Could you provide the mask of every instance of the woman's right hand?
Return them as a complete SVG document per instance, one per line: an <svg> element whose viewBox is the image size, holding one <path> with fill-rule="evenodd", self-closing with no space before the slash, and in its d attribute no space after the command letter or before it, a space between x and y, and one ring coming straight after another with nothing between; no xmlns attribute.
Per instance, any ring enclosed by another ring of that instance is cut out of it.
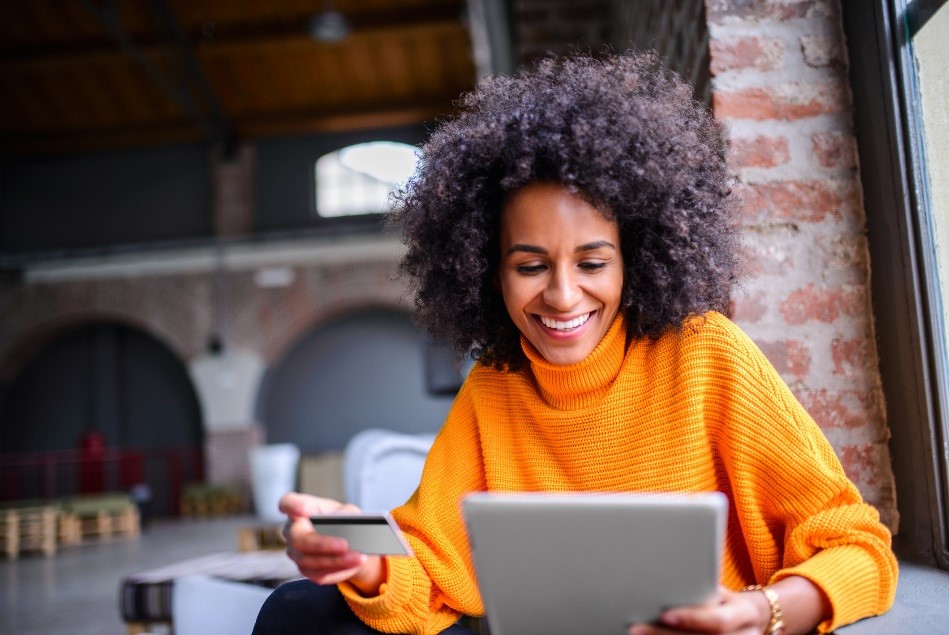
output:
<svg viewBox="0 0 949 635"><path fill-rule="evenodd" d="M370 556L349 549L346 539L318 534L310 521L310 517L323 514L342 513L362 513L358 507L333 500L299 493L287 493L280 499L279 510L289 517L282 534L287 542L287 554L294 561L302 575L314 582L323 585L335 584L349 580L366 596L375 595L384 579L385 572L383 559L374 555Z"/></svg>

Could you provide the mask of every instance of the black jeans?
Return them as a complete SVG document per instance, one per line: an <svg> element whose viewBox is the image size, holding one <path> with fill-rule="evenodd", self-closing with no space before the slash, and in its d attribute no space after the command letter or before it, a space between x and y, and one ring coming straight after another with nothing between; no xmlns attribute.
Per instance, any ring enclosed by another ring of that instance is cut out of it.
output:
<svg viewBox="0 0 949 635"><path fill-rule="evenodd" d="M307 580L298 580L281 585L266 600L259 613L252 635L285 635L304 634L361 635L380 633L366 625L353 614L335 585L321 586ZM441 632L447 635L476 635L471 631L458 623Z"/></svg>

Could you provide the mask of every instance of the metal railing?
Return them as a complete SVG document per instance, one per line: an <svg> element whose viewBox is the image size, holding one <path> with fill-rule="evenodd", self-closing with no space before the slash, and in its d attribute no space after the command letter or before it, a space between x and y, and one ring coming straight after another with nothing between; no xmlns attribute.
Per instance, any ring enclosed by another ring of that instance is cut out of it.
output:
<svg viewBox="0 0 949 635"><path fill-rule="evenodd" d="M149 447L139 448L109 447L93 453L76 450L62 450L0 454L0 504L31 500L55 500L102 492L140 492L145 484L150 495L149 510L153 516L180 516L181 493L185 484L203 480L203 452L193 447Z"/></svg>

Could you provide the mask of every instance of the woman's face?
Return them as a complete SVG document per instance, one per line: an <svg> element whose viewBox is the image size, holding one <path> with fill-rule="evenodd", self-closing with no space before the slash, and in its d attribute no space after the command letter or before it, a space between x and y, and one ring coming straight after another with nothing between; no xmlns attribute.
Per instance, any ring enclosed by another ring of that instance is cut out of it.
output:
<svg viewBox="0 0 949 635"><path fill-rule="evenodd" d="M618 226L586 201L557 184L535 183L523 187L509 196L503 207L501 219L499 283L507 311L520 331L549 362L560 365L577 363L587 357L601 340L611 325L619 308L623 291L623 267Z"/></svg>

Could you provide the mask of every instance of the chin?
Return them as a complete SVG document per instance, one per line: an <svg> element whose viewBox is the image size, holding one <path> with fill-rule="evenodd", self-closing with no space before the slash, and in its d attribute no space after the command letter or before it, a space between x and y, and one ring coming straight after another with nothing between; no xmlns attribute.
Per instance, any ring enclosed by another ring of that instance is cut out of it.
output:
<svg viewBox="0 0 949 635"><path fill-rule="evenodd" d="M590 355L593 349L586 351L568 351L564 350L556 351L541 351L545 359L552 364L564 366L575 364L580 362Z"/></svg>

